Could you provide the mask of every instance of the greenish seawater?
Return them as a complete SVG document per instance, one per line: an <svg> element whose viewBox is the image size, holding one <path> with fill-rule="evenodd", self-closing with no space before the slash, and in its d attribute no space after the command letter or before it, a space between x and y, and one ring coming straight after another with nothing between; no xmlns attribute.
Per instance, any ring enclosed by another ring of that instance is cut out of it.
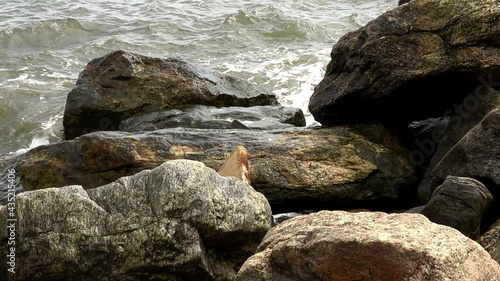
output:
<svg viewBox="0 0 500 281"><path fill-rule="evenodd" d="M175 56L184 58L213 70L233 75L267 87L279 96L282 104L307 109L307 102L316 84L321 80L332 46L342 35L361 26L397 5L397 0L306 0L270 1L266 0L248 1L186 1L134 0L130 1L68 0L37 1L33 0L10 0L0 6L0 154L19 152L44 144L56 142L61 138L62 118L67 94L75 83L79 73L90 60L115 50L122 49L152 56L163 57ZM308 124L314 120L308 113Z"/></svg>

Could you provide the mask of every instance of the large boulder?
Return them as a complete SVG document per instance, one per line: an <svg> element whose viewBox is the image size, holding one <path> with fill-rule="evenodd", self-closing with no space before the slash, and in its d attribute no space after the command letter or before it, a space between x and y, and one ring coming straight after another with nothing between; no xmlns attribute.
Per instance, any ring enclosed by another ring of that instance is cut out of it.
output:
<svg viewBox="0 0 500 281"><path fill-rule="evenodd" d="M489 113L480 123L466 134L446 155L436 166L433 170L431 175L440 181L444 181L448 175L452 175L480 179L489 188L493 195L500 195L500 146L498 142L500 139L500 107Z"/></svg>
<svg viewBox="0 0 500 281"><path fill-rule="evenodd" d="M432 223L422 215L413 214L357 213L324 211L288 220L271 229L264 238L256 254L249 258L238 272L236 281L277 281L364 280L382 281L391 280L447 281L452 280L488 281L497 280L500 275L500 265L479 245L454 229Z"/></svg>
<svg viewBox="0 0 500 281"><path fill-rule="evenodd" d="M371 126L374 137L365 137L357 133L357 129L350 127L340 127L325 129L313 129L299 128L271 131L190 129L179 128L140 133L110 132L97 132L85 135L73 140L35 148L15 159L15 168L23 186L26 190L73 185L81 185L85 188L91 188L111 182L121 177L156 167L167 160L182 158L200 161L215 169L219 169L234 148L242 144L248 150L252 186L264 194L273 205L286 203L300 210L300 204L311 204L317 209L320 201L331 206L377 204L386 207L404 206L413 195L417 177L414 167L409 163L407 151L383 136L390 133L381 126Z"/></svg>
<svg viewBox="0 0 500 281"><path fill-rule="evenodd" d="M479 244L484 247L485 250L490 254L493 259L500 263L500 219L494 223L486 233L484 233L478 241Z"/></svg>
<svg viewBox="0 0 500 281"><path fill-rule="evenodd" d="M136 132L141 131L152 131L160 129L180 127L189 128L214 129L255 129L264 130L290 128L296 126L305 126L306 122L302 110L295 108L287 108L280 106L228 107L221 108L199 105L184 110L178 109L160 111L132 117L122 121L119 127L120 131Z"/></svg>
<svg viewBox="0 0 500 281"><path fill-rule="evenodd" d="M86 191L80 186L53 188L20 194L16 201L17 216L16 239L16 274L9 274L9 280L15 281L86 280L90 281L99 280L233 280L238 268L255 250L261 239L271 226L271 209L265 197L246 184L236 178L219 176L215 171L198 162L185 160L168 161L153 170L147 170L130 177L122 178L110 184ZM6 244L8 234L5 226L0 229L0 240L3 248ZM7 208L3 205L0 209L0 224L6 226ZM5 254L2 254L0 267L6 270Z"/></svg>
<svg viewBox="0 0 500 281"><path fill-rule="evenodd" d="M325 76L315 89L309 104L309 108L315 119L325 126L345 123L368 122L394 123L402 125L418 120L439 116L454 103L459 101L481 83L478 77L482 75L490 77L494 81L500 81L500 7L497 0L472 1L468 0L419 0L408 3L385 13L365 26L342 37L332 50Z"/></svg>
<svg viewBox="0 0 500 281"><path fill-rule="evenodd" d="M233 106L278 105L277 99L272 93L260 87L233 77L211 73L195 65L176 58L163 59L150 57L123 51L117 51L91 61L81 73L75 87L68 95L63 122L65 139L71 139L90 132L108 130L117 130L122 120L137 114L190 105Z"/></svg>
<svg viewBox="0 0 500 281"><path fill-rule="evenodd" d="M429 218L432 222L452 227L460 231L464 235L473 239L479 238L481 222L485 212L493 201L493 197L486 187L480 182L474 179L454 176L448 176L442 184L434 192L430 200L421 211L420 213Z"/></svg>

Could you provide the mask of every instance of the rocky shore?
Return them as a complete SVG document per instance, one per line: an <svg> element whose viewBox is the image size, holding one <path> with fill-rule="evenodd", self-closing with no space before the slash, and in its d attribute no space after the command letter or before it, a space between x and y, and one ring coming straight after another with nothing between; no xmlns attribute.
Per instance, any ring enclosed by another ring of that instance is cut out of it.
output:
<svg viewBox="0 0 500 281"><path fill-rule="evenodd" d="M85 67L68 97L64 114L64 141L38 147L12 158L0 157L0 222L0 244L6 254L0 257L0 280L30 281L143 280L278 280L302 281L327 280L500 280L500 64L500 5L498 0L400 0L400 6L341 38L332 49L330 62L310 101L309 110L322 127L307 127L302 110L283 106L269 90L240 79L213 72L177 58L155 58L120 50L93 60ZM7 186L15 187L17 197L8 196Z"/></svg>

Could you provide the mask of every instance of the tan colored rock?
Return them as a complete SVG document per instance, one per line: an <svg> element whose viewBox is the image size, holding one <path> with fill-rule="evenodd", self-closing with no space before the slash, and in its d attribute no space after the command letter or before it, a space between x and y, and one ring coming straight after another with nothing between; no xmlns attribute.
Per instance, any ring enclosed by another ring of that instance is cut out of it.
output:
<svg viewBox="0 0 500 281"><path fill-rule="evenodd" d="M17 176L26 190L73 185L81 185L86 189L103 185L114 181L121 177L134 174L146 169L151 169L168 160L183 158L199 161L218 171L225 161L224 155L239 145L243 145L249 153L251 183L254 188L265 195L272 204L281 204L293 201L308 202L316 207L318 202L326 202L337 205L355 203L359 206L364 203L375 204L382 201L385 207L390 202L401 204L414 193L412 188L416 182L415 167L410 163L407 151L396 144L386 142L382 137L388 131L381 126L368 126L363 135L354 127L340 127L325 129L296 129L273 131L177 129L166 129L152 132L136 133L114 132L98 132L82 136L74 140L38 147L14 159ZM366 137L371 129L373 137Z"/></svg>
<svg viewBox="0 0 500 281"><path fill-rule="evenodd" d="M251 185L249 171L248 154L246 148L243 146L238 146L218 171L221 176L233 176L237 178L250 185Z"/></svg>
<svg viewBox="0 0 500 281"><path fill-rule="evenodd" d="M245 262L236 277L237 281L344 281L360 280L381 281L466 281L494 281L500 279L500 266L480 245L466 237L456 230L451 228L432 223L422 215L414 214L402 214L370 213L364 212L358 213L322 211L317 213L290 219L276 226L267 233L256 253Z"/></svg>

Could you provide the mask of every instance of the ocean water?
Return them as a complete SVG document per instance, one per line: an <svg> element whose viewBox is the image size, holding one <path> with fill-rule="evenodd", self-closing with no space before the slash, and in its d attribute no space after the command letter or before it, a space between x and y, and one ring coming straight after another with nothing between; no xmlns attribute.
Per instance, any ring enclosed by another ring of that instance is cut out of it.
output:
<svg viewBox="0 0 500 281"><path fill-rule="evenodd" d="M19 153L40 145L61 141L62 119L67 93L72 89L80 72L91 59L99 57L109 52L120 49L158 57L181 57L212 70L236 76L267 87L277 95L283 105L303 108L309 125L315 121L307 111L307 104L315 85L322 79L332 46L343 35L364 25L384 12L397 6L397 0L297 0L275 1L264 0L244 1L240 0L186 1L140 0L121 1L115 0L11 0L3 1L0 7L0 154Z"/></svg>

